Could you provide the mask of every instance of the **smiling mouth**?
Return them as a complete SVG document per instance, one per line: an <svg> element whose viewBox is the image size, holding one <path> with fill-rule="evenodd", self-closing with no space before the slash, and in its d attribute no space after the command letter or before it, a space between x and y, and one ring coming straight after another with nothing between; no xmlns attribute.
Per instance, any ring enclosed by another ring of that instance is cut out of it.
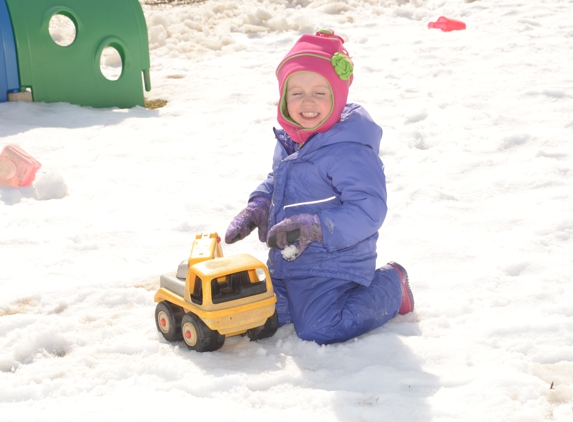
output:
<svg viewBox="0 0 573 422"><path fill-rule="evenodd" d="M313 118L317 117L319 113L315 112L305 112L301 113L301 115L306 118Z"/></svg>

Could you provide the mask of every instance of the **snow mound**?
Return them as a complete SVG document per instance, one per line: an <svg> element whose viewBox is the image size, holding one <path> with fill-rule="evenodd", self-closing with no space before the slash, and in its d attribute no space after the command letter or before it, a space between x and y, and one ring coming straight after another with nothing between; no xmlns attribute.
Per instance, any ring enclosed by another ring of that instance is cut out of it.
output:
<svg viewBox="0 0 573 422"><path fill-rule="evenodd" d="M368 17L386 14L419 20L428 17L426 9L420 9L426 1L370 0L334 1L330 0L247 0L239 2L227 0L210 0L206 2L164 9L144 7L144 12L148 28L150 49L156 57L178 57L198 60L210 53L218 55L247 49L244 43L245 37L253 38L262 34L292 31L300 33L313 32L319 29L336 27L339 34L345 26L350 27ZM344 33L347 40L350 34Z"/></svg>

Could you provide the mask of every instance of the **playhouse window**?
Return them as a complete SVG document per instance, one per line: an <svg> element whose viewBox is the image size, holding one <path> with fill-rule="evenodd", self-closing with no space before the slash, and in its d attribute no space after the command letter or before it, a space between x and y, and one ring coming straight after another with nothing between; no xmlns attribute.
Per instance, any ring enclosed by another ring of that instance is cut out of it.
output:
<svg viewBox="0 0 573 422"><path fill-rule="evenodd" d="M121 56L118 50L111 46L106 46L103 50L100 59L100 69L104 77L110 81L114 81L119 79L122 73L123 65Z"/></svg>
<svg viewBox="0 0 573 422"><path fill-rule="evenodd" d="M68 16L61 14L54 14L50 20L49 25L49 33L53 41L57 44L63 47L71 45L75 40L77 35L77 31L76 26L72 20Z"/></svg>

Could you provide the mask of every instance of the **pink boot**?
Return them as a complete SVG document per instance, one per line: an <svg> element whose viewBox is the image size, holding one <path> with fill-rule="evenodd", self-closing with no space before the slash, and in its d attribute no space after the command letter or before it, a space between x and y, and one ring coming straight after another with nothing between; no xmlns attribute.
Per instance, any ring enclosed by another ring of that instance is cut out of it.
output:
<svg viewBox="0 0 573 422"><path fill-rule="evenodd" d="M402 299L401 305L399 310L399 314L403 315L414 311L414 300L413 295L410 288L409 283L408 275L405 269L399 264L395 262L389 262L388 265L392 266L398 273L401 277Z"/></svg>

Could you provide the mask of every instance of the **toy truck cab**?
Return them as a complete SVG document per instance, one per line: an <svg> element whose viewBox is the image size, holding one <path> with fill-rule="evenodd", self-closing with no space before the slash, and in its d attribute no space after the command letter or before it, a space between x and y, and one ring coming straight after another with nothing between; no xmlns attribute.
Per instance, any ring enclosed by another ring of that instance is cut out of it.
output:
<svg viewBox="0 0 573 422"><path fill-rule="evenodd" d="M157 328L166 340L171 341L183 340L190 349L200 351L210 351L219 349L224 343L226 337L243 334L254 340L272 336L278 328L278 319L275 309L276 298L266 265L251 255L243 254L224 257L217 233L196 235L189 259L181 264L177 271L161 275L160 280L160 287L155 296L157 304L155 315Z"/></svg>

